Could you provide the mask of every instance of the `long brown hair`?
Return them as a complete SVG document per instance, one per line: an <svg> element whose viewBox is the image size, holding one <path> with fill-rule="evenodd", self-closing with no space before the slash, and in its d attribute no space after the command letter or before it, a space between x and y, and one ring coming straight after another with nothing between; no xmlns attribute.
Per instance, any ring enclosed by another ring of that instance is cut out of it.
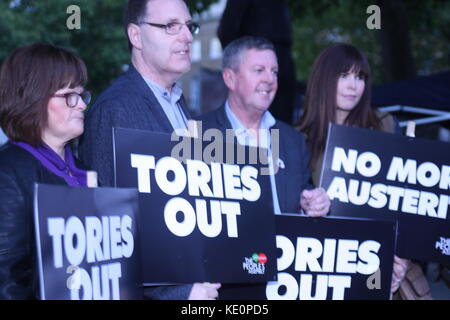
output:
<svg viewBox="0 0 450 320"><path fill-rule="evenodd" d="M308 80L304 106L304 111L299 121L299 129L306 135L307 143L311 156L311 165L314 170L319 157L325 147L328 127L328 123L336 123L336 96L338 79L342 73L355 72L365 80L365 88L362 96L359 102L348 115L344 122L346 125L367 128L380 129L380 121L370 106L371 96L371 74L370 67L366 58L357 48L351 45L342 43L337 43L323 50L315 60Z"/></svg>
<svg viewBox="0 0 450 320"><path fill-rule="evenodd" d="M87 81L87 71L84 63L79 56L65 49L48 44L40 43L31 44L17 49L6 58L0 71L0 126L11 141L23 141L35 146L42 142L41 135L47 124L48 115L47 108L50 97L58 90L69 86L73 88L79 86L84 87Z"/></svg>

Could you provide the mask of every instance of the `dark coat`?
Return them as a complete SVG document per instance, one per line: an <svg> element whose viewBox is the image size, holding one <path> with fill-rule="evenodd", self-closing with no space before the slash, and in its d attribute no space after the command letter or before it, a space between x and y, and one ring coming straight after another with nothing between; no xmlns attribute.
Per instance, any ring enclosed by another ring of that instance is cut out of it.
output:
<svg viewBox="0 0 450 320"><path fill-rule="evenodd" d="M312 188L310 181L309 156L303 134L302 134L287 124L277 120L275 124L271 129L279 129L279 157L284 163L285 168L280 168L275 176L278 197L280 208L282 213L295 213L299 212L300 195L303 190ZM216 110L196 118L202 121L202 130L205 131L209 129L214 128L221 130L225 138L225 129L232 129L231 124L226 114L224 106Z"/></svg>
<svg viewBox="0 0 450 320"><path fill-rule="evenodd" d="M0 148L0 299L39 299L39 292L36 253L36 246L33 213L34 183L41 183L59 185L67 185L65 180L55 175L45 167L29 152L17 146L7 143ZM82 167L80 163L76 163L77 167Z"/></svg>

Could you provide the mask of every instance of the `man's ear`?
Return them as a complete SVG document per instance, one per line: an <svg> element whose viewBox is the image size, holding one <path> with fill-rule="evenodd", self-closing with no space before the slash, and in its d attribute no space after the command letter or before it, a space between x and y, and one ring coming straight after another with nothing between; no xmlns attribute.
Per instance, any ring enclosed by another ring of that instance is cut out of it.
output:
<svg viewBox="0 0 450 320"><path fill-rule="evenodd" d="M134 47L140 50L141 48L142 50L141 31L141 30L139 26L133 23L130 23L127 28L127 30L128 36L130 41L133 46Z"/></svg>
<svg viewBox="0 0 450 320"><path fill-rule="evenodd" d="M236 88L236 73L231 69L230 69L227 68L223 70L222 75L225 85L227 86L229 90L234 91Z"/></svg>

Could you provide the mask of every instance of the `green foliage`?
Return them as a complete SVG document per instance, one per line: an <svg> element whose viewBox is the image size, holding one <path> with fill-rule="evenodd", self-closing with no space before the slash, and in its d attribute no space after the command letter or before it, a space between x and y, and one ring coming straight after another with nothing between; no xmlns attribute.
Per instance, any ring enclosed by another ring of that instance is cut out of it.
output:
<svg viewBox="0 0 450 320"><path fill-rule="evenodd" d="M406 2L407 6L407 11L409 18L409 22L411 29L411 38L415 59L419 66L418 71L419 75L424 75L450 69L450 1L446 0L428 0L425 2L418 0L410 0Z"/></svg>
<svg viewBox="0 0 450 320"><path fill-rule="evenodd" d="M21 1L5 1L0 4L0 60L4 59L9 53L19 46L35 42L46 42L69 48L79 54L87 64L89 75L88 87L96 93L105 88L111 80L121 72L121 67L128 62L129 58L127 46L121 23L124 0L95 1L89 0L63 0ZM66 23L71 14L66 12L68 6L75 5L80 6L81 16L81 29L69 30ZM19 3L19 6L9 7L13 2Z"/></svg>
<svg viewBox="0 0 450 320"><path fill-rule="evenodd" d="M18 46L39 41L43 41L70 48L79 54L87 64L90 78L88 85L95 95L102 91L121 72L124 65L129 63L129 54L122 24L123 8L126 0L0 0L0 62ZM338 41L350 42L359 47L366 53L374 72L375 83L382 83L381 68L381 50L378 39L378 31L366 29L366 21L369 16L366 12L367 7L377 1L367 0L289 0L293 23L294 39L294 55L299 80L306 81L313 60L321 50L331 43ZM405 3L409 19L412 47L419 74L428 74L449 68L450 18L450 0L406 0ZM81 30L69 30L66 25L67 20L71 15L65 11L72 4L81 7ZM219 0L187 0L191 12L201 12Z"/></svg>
<svg viewBox="0 0 450 320"><path fill-rule="evenodd" d="M209 8L209 6L213 4L218 2L220 0L186 0L186 4L187 3L191 13L200 13L205 10Z"/></svg>
<svg viewBox="0 0 450 320"><path fill-rule="evenodd" d="M372 66L380 64L379 56L376 41L376 31L368 30L366 26L366 20L367 18L365 1L351 1L345 0L323 1L297 1L292 1L294 48L293 52L297 70L298 78L303 81L306 81L313 62L318 53L329 45L335 42L346 42L351 43L365 51Z"/></svg>
<svg viewBox="0 0 450 320"><path fill-rule="evenodd" d="M315 58L319 52L332 43L337 42L349 42L360 48L367 55L373 71L375 84L383 83L382 72L381 48L379 41L379 31L367 29L366 22L369 16L366 12L368 6L377 2L372 0L288 0L293 21L294 48L293 52L296 65L298 80L306 81ZM415 0L405 0L405 4L409 22L412 50L419 76L450 69L450 30L450 1L444 0L431 0L427 1Z"/></svg>

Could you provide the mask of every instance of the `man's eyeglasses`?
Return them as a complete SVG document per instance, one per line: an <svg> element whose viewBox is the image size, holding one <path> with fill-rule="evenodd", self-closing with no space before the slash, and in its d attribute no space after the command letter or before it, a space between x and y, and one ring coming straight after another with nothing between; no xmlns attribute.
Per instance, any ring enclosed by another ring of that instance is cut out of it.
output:
<svg viewBox="0 0 450 320"><path fill-rule="evenodd" d="M84 91L80 94L76 92L71 92L64 94L54 94L53 97L57 97L64 98L66 99L66 103L69 108L74 108L78 104L80 96L82 100L87 106L90 103L91 99L91 93L88 91Z"/></svg>
<svg viewBox="0 0 450 320"><path fill-rule="evenodd" d="M198 33L200 29L200 25L197 23L193 22L189 22L185 24L184 23L174 22L170 22L166 24L159 24L147 22L140 22L140 24L147 24L151 26L160 28L165 29L166 33L170 35L174 35L179 34L183 26L186 25L189 31L194 35L198 34Z"/></svg>

